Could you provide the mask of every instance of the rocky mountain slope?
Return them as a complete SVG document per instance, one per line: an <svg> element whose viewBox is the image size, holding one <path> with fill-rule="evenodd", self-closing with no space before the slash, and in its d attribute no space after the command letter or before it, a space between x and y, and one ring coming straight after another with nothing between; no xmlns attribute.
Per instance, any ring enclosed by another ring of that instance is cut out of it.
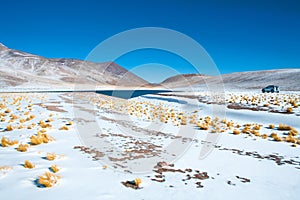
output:
<svg viewBox="0 0 300 200"><path fill-rule="evenodd" d="M268 85L280 85L281 90L290 91L300 91L300 86L299 82L300 78L300 69L290 69L268 70L260 71L240 72L222 75L221 77L209 76L197 74L179 75L171 77L162 82L161 84L167 87L172 88L186 87L189 86L203 88L208 84L217 85L222 84L221 79L223 80L224 88L228 90L243 90L248 89L257 90Z"/></svg>
<svg viewBox="0 0 300 200"><path fill-rule="evenodd" d="M83 85L104 86L102 85L132 86L149 84L148 82L126 70L113 62L96 63L73 59L50 59L16 50L12 50L1 44L0 45L0 83L2 88L15 86L22 87L50 87L52 88L75 85Z"/></svg>

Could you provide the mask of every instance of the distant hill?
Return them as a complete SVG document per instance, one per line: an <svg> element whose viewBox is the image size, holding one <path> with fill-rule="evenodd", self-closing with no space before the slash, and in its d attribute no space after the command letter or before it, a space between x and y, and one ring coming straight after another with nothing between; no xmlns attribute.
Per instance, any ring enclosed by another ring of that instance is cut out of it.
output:
<svg viewBox="0 0 300 200"><path fill-rule="evenodd" d="M169 88L182 88L190 86L194 87L205 88L207 84L220 84L220 78L213 76L209 76L201 74L184 74L171 77L158 84L151 84L143 79L125 69L113 62L109 62L97 63L74 59L52 59L39 56L16 50L10 49L0 43L0 88L20 87L21 88L50 88L54 89L59 88L74 87L74 85L85 86L85 88L100 86L143 86L148 87L163 86ZM225 89L230 90L253 89L259 89L272 84L280 86L281 90L300 91L300 69L282 69L278 70L268 70L260 71L240 72L221 75Z"/></svg>
<svg viewBox="0 0 300 200"><path fill-rule="evenodd" d="M221 77L223 81L225 89L229 90L250 89L260 89L268 85L279 85L281 90L290 91L300 91L300 69L280 69L278 70L250 71L248 72L240 72L222 75ZM187 75L179 75L171 77L163 81L161 84L166 87L173 88L180 88L189 86L198 87L206 87L206 84L220 84L220 78L213 76L209 76L198 74L189 74Z"/></svg>
<svg viewBox="0 0 300 200"><path fill-rule="evenodd" d="M0 43L0 87L10 87L14 86L23 87L50 87L54 88L58 87L69 86L74 84L91 85L95 86L100 85L137 86L150 84L148 82L123 68L113 62L96 63L74 59L50 59L16 50L10 49Z"/></svg>

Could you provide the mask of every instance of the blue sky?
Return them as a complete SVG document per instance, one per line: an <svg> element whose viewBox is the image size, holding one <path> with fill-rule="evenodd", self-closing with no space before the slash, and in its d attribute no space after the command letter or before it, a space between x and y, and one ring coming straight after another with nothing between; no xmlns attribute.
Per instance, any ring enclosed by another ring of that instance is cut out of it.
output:
<svg viewBox="0 0 300 200"><path fill-rule="evenodd" d="M294 0L260 0L245 1L229 0L225 1L219 0L204 1L198 0L136 0L128 1L106 0L46 0L42 1L34 0L1 1L0 42L9 47L51 58L72 58L85 59L89 52L102 41L120 32L130 29L142 27L162 27L172 29L183 33L191 37L203 46L217 65L220 72L225 73L267 69L290 68L300 68L300 1ZM184 60L168 54L154 51L141 51L117 60L117 63L129 69L139 65L156 62L170 67L180 73L195 73L194 69ZM159 72L159 66L153 67L155 74L146 78L151 81L158 81L166 76ZM147 72L151 71L151 66L147 66Z"/></svg>

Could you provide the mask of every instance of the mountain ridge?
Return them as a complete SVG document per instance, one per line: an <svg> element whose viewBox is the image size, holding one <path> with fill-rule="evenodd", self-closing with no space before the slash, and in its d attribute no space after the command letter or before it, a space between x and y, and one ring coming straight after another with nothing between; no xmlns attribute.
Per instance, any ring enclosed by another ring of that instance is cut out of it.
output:
<svg viewBox="0 0 300 200"><path fill-rule="evenodd" d="M0 88L20 87L25 88L30 87L34 87L38 88L43 87L54 88L52 89L67 87L86 86L86 88L108 86L150 87L163 87L172 89L174 88L195 87L204 88L209 84L215 85L222 84L227 89L231 90L260 89L270 84L279 85L284 90L289 90L300 91L300 86L298 83L300 79L300 69L298 68L237 72L226 74L219 76L211 76L203 74L181 74L169 77L160 83L152 84L125 69L112 61L98 63L71 58L47 58L40 56L17 50L10 49L1 43L0 44Z"/></svg>
<svg viewBox="0 0 300 200"><path fill-rule="evenodd" d="M169 88L179 88L191 86L196 87L204 88L208 84L217 85L223 84L224 88L229 90L248 89L260 89L268 85L279 85L282 90L295 91L300 91L300 87L299 83L300 77L300 68L287 68L285 69L261 70L254 71L238 72L226 74L222 74L220 78L220 76L211 76L200 74L188 74L188 76L184 75L178 75L165 79L161 84Z"/></svg>
<svg viewBox="0 0 300 200"><path fill-rule="evenodd" d="M132 73L115 63L111 61L100 63L96 63L77 59L57 58L47 58L29 53L11 49L0 43L0 75L1 73L0 81L1 85L5 87L27 85L35 85L36 87L43 85L54 87L58 87L62 85L82 84L83 85L96 85L127 86L146 85L150 83Z"/></svg>

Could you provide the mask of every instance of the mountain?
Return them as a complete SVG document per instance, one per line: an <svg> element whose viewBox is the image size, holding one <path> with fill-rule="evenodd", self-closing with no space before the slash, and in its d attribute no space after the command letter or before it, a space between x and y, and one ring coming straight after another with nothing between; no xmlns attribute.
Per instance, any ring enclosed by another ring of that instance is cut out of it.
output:
<svg viewBox="0 0 300 200"><path fill-rule="evenodd" d="M196 85L203 81L208 79L212 77L211 76L207 76L202 74L180 74L168 78L164 80L164 81L159 84L161 85L170 88L185 87L189 85Z"/></svg>
<svg viewBox="0 0 300 200"><path fill-rule="evenodd" d="M149 84L148 82L123 68L113 62L96 63L92 62L74 59L50 59L20 51L10 49L0 43L0 83L2 88L15 86L22 87L48 87L55 88L78 85L103 86L103 85L118 86L140 86Z"/></svg>
<svg viewBox="0 0 300 200"><path fill-rule="evenodd" d="M247 72L239 72L228 74L221 75L221 77L197 74L179 75L171 77L163 81L161 84L162 85L169 88L181 88L190 86L202 88L205 88L207 84L221 84L220 78L223 80L224 88L228 90L245 90L243 89L252 90L257 90L262 88L268 85L279 85L281 90L288 91L300 91L300 86L299 82L300 78L300 69L280 69L276 70L251 71Z"/></svg>

